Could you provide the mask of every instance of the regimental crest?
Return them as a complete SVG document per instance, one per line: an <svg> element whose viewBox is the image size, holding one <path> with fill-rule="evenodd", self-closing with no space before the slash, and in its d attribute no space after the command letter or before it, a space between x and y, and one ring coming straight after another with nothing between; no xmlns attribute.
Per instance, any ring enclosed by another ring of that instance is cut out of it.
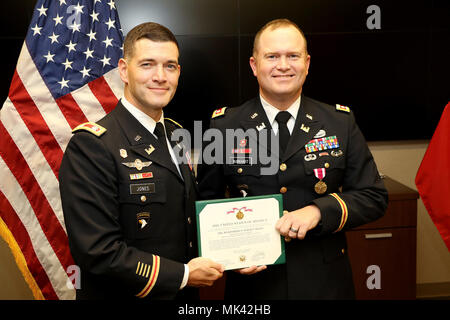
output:
<svg viewBox="0 0 450 320"><path fill-rule="evenodd" d="M119 152L120 152L120 156L123 158L127 158L128 156L127 151L124 149L120 149Z"/></svg>

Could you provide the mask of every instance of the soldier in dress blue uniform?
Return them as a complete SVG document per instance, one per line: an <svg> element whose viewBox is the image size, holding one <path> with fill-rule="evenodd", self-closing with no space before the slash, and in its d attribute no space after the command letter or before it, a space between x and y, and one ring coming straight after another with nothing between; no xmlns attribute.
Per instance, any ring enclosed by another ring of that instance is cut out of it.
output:
<svg viewBox="0 0 450 320"><path fill-rule="evenodd" d="M61 197L71 252L75 261L81 267L81 287L77 292L77 299L134 298L164 299L183 298L194 299L199 297L196 287L210 285L223 274L223 266L205 258L195 258L197 254L194 205L197 194L197 188L189 161L189 155L183 154L180 145L171 143L171 134L180 125L173 120L165 118L162 110L174 96L180 73L178 44L174 36L167 28L155 23L144 23L130 31L124 43L124 58L119 61L120 76L125 84L124 96L113 111L96 123L84 123L73 130L75 134L70 141L64 155L59 174ZM181 155L182 161L178 162L176 154Z"/></svg>
<svg viewBox="0 0 450 320"><path fill-rule="evenodd" d="M236 108L220 108L213 113L210 127L218 129L225 135L225 129L257 130L257 147L274 156L278 160L276 174L261 174L264 165L258 160L259 150L248 148L252 138L241 139L237 148L224 151L223 164L204 165L199 168L199 184L201 197L206 199L223 198L227 189L231 197L254 196L282 193L285 213L274 226L285 239L286 264L267 266L255 266L227 273L226 297L234 299L341 299L354 298L352 275L346 248L345 230L373 221L383 215L387 206L387 192L364 138L355 122L354 115L348 107L339 105L333 106L308 98L302 94L302 87L308 73L310 60L304 35L297 25L284 18L267 23L255 36L253 55L250 59L250 66L259 83L259 96ZM272 130L279 138L280 148L271 149L272 142L259 140L265 130ZM249 161L242 161L242 151Z"/></svg>

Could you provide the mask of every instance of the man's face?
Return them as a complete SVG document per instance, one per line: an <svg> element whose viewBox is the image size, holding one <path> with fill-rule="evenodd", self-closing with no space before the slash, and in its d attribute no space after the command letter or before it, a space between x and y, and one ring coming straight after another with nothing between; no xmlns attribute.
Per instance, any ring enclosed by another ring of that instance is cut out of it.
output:
<svg viewBox="0 0 450 320"><path fill-rule="evenodd" d="M144 112L150 115L159 117L161 111L172 99L176 91L180 74L180 67L178 63L178 59L179 53L176 44L172 42L155 42L144 38L135 42L134 46L133 55L119 61L119 69L121 77L125 84L125 97L134 105Z"/></svg>
<svg viewBox="0 0 450 320"><path fill-rule="evenodd" d="M286 102L295 101L301 93L303 84L308 73L310 57L306 52L306 46L304 38L298 30L291 26L277 28L273 30L267 29L261 34L255 55L250 58L250 64L254 74L257 78L260 88L260 92L264 99L276 106L277 102Z"/></svg>

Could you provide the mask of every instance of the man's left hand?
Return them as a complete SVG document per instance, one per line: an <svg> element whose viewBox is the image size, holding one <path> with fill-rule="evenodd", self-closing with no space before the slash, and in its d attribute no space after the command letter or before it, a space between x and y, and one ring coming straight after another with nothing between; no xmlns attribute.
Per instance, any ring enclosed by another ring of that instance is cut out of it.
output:
<svg viewBox="0 0 450 320"><path fill-rule="evenodd" d="M285 213L282 218L279 219L276 224L276 230L282 235L286 237L293 238L304 239L308 231L315 228L321 219L321 215L320 210L316 205L310 205L303 208L293 211Z"/></svg>

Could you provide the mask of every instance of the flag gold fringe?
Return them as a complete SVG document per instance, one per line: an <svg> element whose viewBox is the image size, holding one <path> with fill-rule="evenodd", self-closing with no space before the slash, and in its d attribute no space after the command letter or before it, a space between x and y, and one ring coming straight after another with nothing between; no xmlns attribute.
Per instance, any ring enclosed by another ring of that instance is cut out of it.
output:
<svg viewBox="0 0 450 320"><path fill-rule="evenodd" d="M0 216L0 235L5 241L9 246L14 257L15 261L25 280L33 294L35 300L45 300L41 290L40 289L30 271L28 268L25 258L19 246L16 241L11 232Z"/></svg>

